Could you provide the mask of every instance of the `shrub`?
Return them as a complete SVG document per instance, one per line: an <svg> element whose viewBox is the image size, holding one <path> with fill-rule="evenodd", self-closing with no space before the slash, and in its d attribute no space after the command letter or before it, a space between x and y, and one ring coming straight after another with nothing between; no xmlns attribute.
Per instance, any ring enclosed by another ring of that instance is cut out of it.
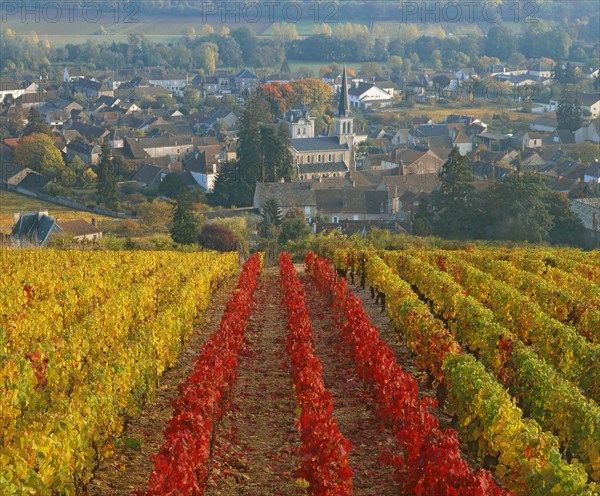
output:
<svg viewBox="0 0 600 496"><path fill-rule="evenodd" d="M199 244L205 248L222 252L233 251L237 250L239 242L234 233L228 228L220 225L210 224L205 224L202 228L199 238Z"/></svg>

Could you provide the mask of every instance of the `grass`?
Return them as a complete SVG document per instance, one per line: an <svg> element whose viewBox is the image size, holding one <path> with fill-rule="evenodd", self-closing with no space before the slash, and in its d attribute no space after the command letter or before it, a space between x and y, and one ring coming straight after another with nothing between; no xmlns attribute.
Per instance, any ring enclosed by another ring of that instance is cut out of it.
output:
<svg viewBox="0 0 600 496"><path fill-rule="evenodd" d="M50 216L56 217L62 220L77 220L81 219L89 222L93 218L102 221L102 226L115 226L120 220L84 211L75 210L70 208L46 202L33 198L4 190L0 190L0 232L7 233L11 231L14 221L13 215L16 213L36 211L40 210L47 211Z"/></svg>

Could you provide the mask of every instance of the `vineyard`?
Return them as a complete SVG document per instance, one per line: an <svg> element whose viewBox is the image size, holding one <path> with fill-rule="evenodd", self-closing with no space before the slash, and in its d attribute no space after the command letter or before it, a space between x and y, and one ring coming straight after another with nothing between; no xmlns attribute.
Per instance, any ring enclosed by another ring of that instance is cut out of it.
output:
<svg viewBox="0 0 600 496"><path fill-rule="evenodd" d="M0 279L0 396L1 425L0 478L1 495L176 496L252 494L305 495L419 495L424 496L597 495L600 478L600 374L600 254L563 249L472 248L464 250L413 249L390 251L339 248L329 260L309 252L302 269L284 252L277 267L266 268L259 253L249 258L239 272L237 254L193 253L30 251L4 251ZM188 353L193 353L189 374L174 389L156 450L142 463L118 443L153 403L159 382ZM204 317L208 309L221 307L213 328ZM189 349L192 334L202 336L197 349ZM109 463L117 450L120 463ZM218 290L227 297L216 302Z"/></svg>

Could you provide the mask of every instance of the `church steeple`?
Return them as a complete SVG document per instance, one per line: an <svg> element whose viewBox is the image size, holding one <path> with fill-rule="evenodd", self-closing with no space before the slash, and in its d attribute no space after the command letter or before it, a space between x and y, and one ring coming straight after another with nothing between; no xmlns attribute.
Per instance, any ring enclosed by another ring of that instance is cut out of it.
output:
<svg viewBox="0 0 600 496"><path fill-rule="evenodd" d="M344 64L342 76L342 80L340 93L340 97L338 111L338 116L343 116L347 117L349 115L350 109L348 93L347 80L346 65Z"/></svg>

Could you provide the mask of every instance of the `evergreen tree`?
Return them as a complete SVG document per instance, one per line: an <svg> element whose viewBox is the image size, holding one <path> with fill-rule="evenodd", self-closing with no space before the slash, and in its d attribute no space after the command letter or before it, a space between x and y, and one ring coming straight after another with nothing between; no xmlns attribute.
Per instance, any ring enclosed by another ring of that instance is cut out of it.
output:
<svg viewBox="0 0 600 496"><path fill-rule="evenodd" d="M286 125L280 125L277 134L277 141L278 151L276 157L275 170L276 176L279 180L283 178L286 182L290 182L294 176L293 157L291 150L291 147L289 131Z"/></svg>
<svg viewBox="0 0 600 496"><path fill-rule="evenodd" d="M576 99L570 99L563 95L563 98L559 101L558 106L556 111L559 129L567 129L573 132L580 128L583 121L582 112L580 104Z"/></svg>
<svg viewBox="0 0 600 496"><path fill-rule="evenodd" d="M174 204L173 220L170 230L171 237L173 241L179 244L192 244L197 242L200 230L199 220L192 209L192 204L188 196L184 194L177 197Z"/></svg>
<svg viewBox="0 0 600 496"><path fill-rule="evenodd" d="M280 231L283 220L283 215L282 210L277 201L273 198L266 201L261 214L262 220L259 227L260 236L267 239L277 236Z"/></svg>
<svg viewBox="0 0 600 496"><path fill-rule="evenodd" d="M97 185L97 205L105 207L109 209L116 209L118 202L118 196L116 184L117 182L117 173L115 164L111 156L111 151L108 142L102 142L100 160L100 162L97 167L97 174L98 178Z"/></svg>
<svg viewBox="0 0 600 496"><path fill-rule="evenodd" d="M28 122L23 131L23 136L27 136L38 133L47 135L52 138L53 138L52 128L47 124L44 119L40 112L33 107L30 108L28 115Z"/></svg>
<svg viewBox="0 0 600 496"><path fill-rule="evenodd" d="M252 98L247 103L240 119L238 131L239 141L239 146L237 151L237 155L241 171L241 179L254 184L264 177L263 168L263 159L261 147L261 128L260 123L266 114L258 99Z"/></svg>
<svg viewBox="0 0 600 496"><path fill-rule="evenodd" d="M249 180L245 175L247 171L241 167L239 161L234 161L223 164L215 179L213 190L209 197L210 204L228 207L234 206L243 207L252 205L256 182L256 179Z"/></svg>
<svg viewBox="0 0 600 496"><path fill-rule="evenodd" d="M548 201L549 189L540 175L529 173L523 174L511 173L487 192L482 200L485 204L485 238L533 242L537 243L549 240L550 233L554 226L554 222Z"/></svg>
<svg viewBox="0 0 600 496"><path fill-rule="evenodd" d="M443 236L453 238L462 238L472 236L474 228L474 189L471 171L467 157L461 156L457 148L454 148L443 166L440 174L441 184L440 190L435 194L434 201L435 209L438 215L435 225L436 232Z"/></svg>

